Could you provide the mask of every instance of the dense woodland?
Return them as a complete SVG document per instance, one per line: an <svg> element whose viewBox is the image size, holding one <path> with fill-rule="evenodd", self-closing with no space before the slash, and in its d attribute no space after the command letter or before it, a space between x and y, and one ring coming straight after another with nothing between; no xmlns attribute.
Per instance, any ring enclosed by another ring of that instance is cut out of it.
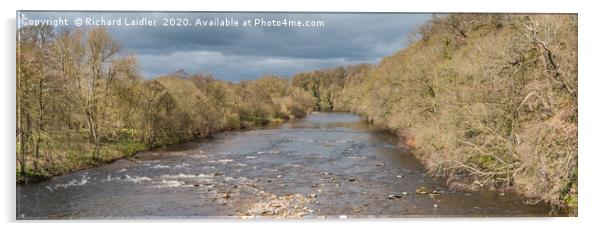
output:
<svg viewBox="0 0 602 231"><path fill-rule="evenodd" d="M215 79L209 75L177 73L145 81L137 72L135 57L118 56L119 46L103 28L56 32L50 28L23 28L19 30L17 53L17 158L19 179L51 175L86 167L152 147L208 136L217 131L264 124L303 116L310 111L346 111L358 113L371 122L397 133L401 144L412 147L416 155L433 175L446 177L452 187L459 189L512 189L536 201L545 201L562 207L577 208L577 15L454 14L443 16L434 16L432 20L416 29L405 49L385 58L377 65L358 65L296 74L290 80L272 76L239 83L231 83Z"/></svg>
<svg viewBox="0 0 602 231"><path fill-rule="evenodd" d="M400 137L403 144L415 148L414 152L433 175L446 177L451 186L462 189L513 189L531 198L533 203L543 200L555 205L577 207L577 17L573 15L479 15L461 14L434 18L428 23L420 27L412 34L407 48L384 59L374 67L362 65L296 74L291 83L313 93L314 99L314 110L354 111L371 122L396 132Z"/></svg>
<svg viewBox="0 0 602 231"><path fill-rule="evenodd" d="M57 32L48 27L27 27L19 30L17 53L17 181L32 180L84 168L123 157L148 148L187 141L208 136L218 131L260 125L303 116L311 109L313 101L309 93L290 85L288 79L268 75L257 80L232 83L216 79L209 75L197 74L190 75L180 71L167 76L160 76L151 80L145 80L137 71L136 58L132 56L118 56L120 46L103 27L90 30L68 30Z"/></svg>

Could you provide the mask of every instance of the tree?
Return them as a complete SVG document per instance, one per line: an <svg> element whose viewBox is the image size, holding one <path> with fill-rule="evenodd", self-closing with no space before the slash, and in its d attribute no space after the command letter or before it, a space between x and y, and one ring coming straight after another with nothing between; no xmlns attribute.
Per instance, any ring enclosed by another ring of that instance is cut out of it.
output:
<svg viewBox="0 0 602 231"><path fill-rule="evenodd" d="M21 28L18 33L17 62L19 67L17 71L17 140L20 144L19 148L20 156L19 161L21 169L21 175L25 174L27 146L28 143L32 143L33 149L33 172L39 172L39 163L38 161L41 150L41 144L44 140L45 118L46 113L45 109L47 98L45 94L47 91L47 82L49 67L47 59L51 56L48 47L53 35L51 26L37 26Z"/></svg>
<svg viewBox="0 0 602 231"><path fill-rule="evenodd" d="M88 73L86 74L87 84L86 94L84 107L91 139L94 145L93 155L93 159L97 159L100 143L99 144L100 138L98 132L99 128L98 117L98 96L97 94L100 80L105 80L105 89L108 89L111 81L115 74L112 66L110 60L119 50L120 46L118 42L112 39L107 30L103 27L99 27L91 30L88 34L86 44Z"/></svg>

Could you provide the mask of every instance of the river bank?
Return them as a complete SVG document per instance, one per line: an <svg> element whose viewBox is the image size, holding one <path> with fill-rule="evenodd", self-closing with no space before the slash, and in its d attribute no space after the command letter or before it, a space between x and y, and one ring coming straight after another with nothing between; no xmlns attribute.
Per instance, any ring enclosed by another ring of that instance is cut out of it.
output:
<svg viewBox="0 0 602 231"><path fill-rule="evenodd" d="M421 159L431 174L445 177L459 188L474 189L506 188L515 190L535 201L545 201L560 208L570 208L576 212L578 197L578 124L577 15L541 15L460 14L436 17L416 29L413 39L406 48L384 58L377 65L355 65L300 73L293 76L292 83L314 94L315 109L356 112L371 122L393 130L401 137L405 137L408 145L414 147L416 156ZM544 31L554 31L544 37Z"/></svg>
<svg viewBox="0 0 602 231"><path fill-rule="evenodd" d="M18 219L137 219L153 217L172 218L249 218L264 217L301 218L393 217L486 216L552 216L551 209L546 203L527 205L522 202L526 199L511 192L503 194L485 191L466 192L450 189L443 180L430 177L419 161L406 148L399 146L395 135L364 122L359 116L343 113L315 113L305 118L259 129L226 131L202 140L139 153L129 160L125 159L98 167L56 177L36 184L18 185Z"/></svg>
<svg viewBox="0 0 602 231"><path fill-rule="evenodd" d="M173 140L169 143L163 143L159 145L150 145L134 137L134 132L129 131L129 134L120 135L118 140L108 143L102 145L98 156L94 158L90 155L82 155L82 153L91 153L93 148L86 139L87 133L83 132L69 139L71 143L66 145L67 148L61 156L63 161L51 163L52 166L46 168L40 172L35 172L30 169L23 174L17 167L16 176L16 185L42 182L54 177L101 166L112 163L119 160L132 158L138 153L151 151L160 149L166 146L181 144L196 140L205 139L220 133L235 130L241 130L241 131L263 127L275 126L286 122L290 119L280 118L264 119L258 122L253 119L243 120L239 128L233 129L225 129L205 134L201 136L179 140ZM76 146L77 150L68 150Z"/></svg>

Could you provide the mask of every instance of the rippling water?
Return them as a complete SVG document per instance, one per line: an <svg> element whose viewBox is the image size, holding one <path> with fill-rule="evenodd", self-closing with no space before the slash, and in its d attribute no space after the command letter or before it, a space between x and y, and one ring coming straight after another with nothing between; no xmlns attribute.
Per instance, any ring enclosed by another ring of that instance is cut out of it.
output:
<svg viewBox="0 0 602 231"><path fill-rule="evenodd" d="M342 113L317 113L303 119L264 129L223 132L213 138L136 154L135 161L122 160L100 167L57 177L45 182L17 187L17 216L21 219L90 219L113 218L173 218L238 217L244 215L269 216L271 211L295 211L305 217L386 217L430 216L549 216L550 207L543 205L524 205L525 199L510 193L503 196L493 192L457 192L448 189L443 181L428 177L420 164L407 149L398 146L396 137L388 132L375 129L355 115ZM426 188L426 194L416 193L416 188ZM288 203L296 198L303 198L293 203Z"/></svg>

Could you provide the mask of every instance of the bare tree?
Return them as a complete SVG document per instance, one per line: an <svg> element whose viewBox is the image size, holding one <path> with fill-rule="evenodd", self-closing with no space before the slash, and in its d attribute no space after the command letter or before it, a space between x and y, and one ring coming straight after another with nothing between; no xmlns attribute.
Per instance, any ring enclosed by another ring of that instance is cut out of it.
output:
<svg viewBox="0 0 602 231"><path fill-rule="evenodd" d="M88 37L86 42L88 54L88 60L87 64L90 71L86 74L87 80L87 87L85 105L84 106L91 139L94 145L93 156L94 161L98 158L99 145L100 138L98 132L98 106L97 89L99 80L108 77L107 73L110 69L109 65L111 64L110 59L120 50L120 45L117 41L113 40L105 28L100 27L92 30L88 33Z"/></svg>

